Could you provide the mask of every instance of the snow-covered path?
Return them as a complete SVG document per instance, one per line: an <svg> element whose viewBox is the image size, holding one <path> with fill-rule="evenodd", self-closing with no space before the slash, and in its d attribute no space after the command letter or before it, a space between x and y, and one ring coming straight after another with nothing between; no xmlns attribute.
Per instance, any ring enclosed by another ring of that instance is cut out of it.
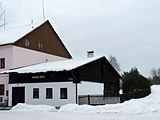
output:
<svg viewBox="0 0 160 120"><path fill-rule="evenodd" d="M159 113L145 114L112 114L103 114L87 113L72 113L54 112L18 112L0 111L0 120L160 120L160 115Z"/></svg>

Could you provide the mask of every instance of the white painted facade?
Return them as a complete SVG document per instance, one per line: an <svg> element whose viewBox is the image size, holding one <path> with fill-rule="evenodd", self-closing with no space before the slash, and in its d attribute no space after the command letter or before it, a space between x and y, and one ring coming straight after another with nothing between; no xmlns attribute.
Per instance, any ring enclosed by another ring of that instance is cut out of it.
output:
<svg viewBox="0 0 160 120"><path fill-rule="evenodd" d="M67 104L76 103L76 96L78 101L78 95L102 95L103 93L103 84L101 83L86 82L82 82L77 85L77 97L76 94L76 84L72 82L51 82L49 83L34 83L16 84L9 84L9 106L12 106L12 88L15 87L25 87L25 103L27 104L31 104L35 105L40 104L50 105L58 107ZM67 88L68 99L60 99L60 88ZM52 88L53 90L53 98L51 99L46 99L46 88ZM39 88L39 99L34 99L33 96L33 88Z"/></svg>
<svg viewBox="0 0 160 120"><path fill-rule="evenodd" d="M49 61L57 61L66 60L66 58L60 57L57 56L44 53L32 50L19 47L11 45L6 45L4 46L0 46L0 58L5 58L5 67L4 69L0 69L0 72L11 69L25 66L41 63ZM0 73L0 84L4 84L5 86L5 95L0 95L1 98L2 96L3 101L2 101L3 103L6 98L7 100L6 94L6 90L8 90L8 85L9 75L5 74L7 75L1 75Z"/></svg>
<svg viewBox="0 0 160 120"><path fill-rule="evenodd" d="M6 94L8 94L5 92L9 89L8 88L9 74L2 74L4 75L0 75L0 84L3 84L4 86L4 95L0 95L1 99L2 99L1 103L5 103L3 102L7 101L8 98Z"/></svg>
<svg viewBox="0 0 160 120"><path fill-rule="evenodd" d="M9 84L9 106L12 106L12 87L25 87L25 103L28 104L34 104L32 105L43 104L50 105L59 107L60 106L70 103L76 103L76 85L72 82L54 82L50 83L34 83L18 84ZM60 88L67 88L67 90L68 98L66 99L60 99ZM51 99L46 99L46 88L52 88L53 90L53 98ZM33 88L39 88L39 99L34 99L33 96Z"/></svg>

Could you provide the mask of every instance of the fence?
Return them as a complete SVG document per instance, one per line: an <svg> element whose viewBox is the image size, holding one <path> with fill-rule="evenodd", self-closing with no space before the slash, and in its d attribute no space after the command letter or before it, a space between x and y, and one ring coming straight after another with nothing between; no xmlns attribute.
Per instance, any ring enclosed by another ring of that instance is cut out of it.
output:
<svg viewBox="0 0 160 120"><path fill-rule="evenodd" d="M84 104L93 105L98 105L111 104L120 103L120 97L105 97L102 95L83 95L79 96L79 103L80 105Z"/></svg>
<svg viewBox="0 0 160 120"><path fill-rule="evenodd" d="M133 99L142 98L148 96L151 92L151 90L149 89L145 89L143 90L139 90L135 92L122 94L121 93L120 98L121 104L122 102L135 98Z"/></svg>

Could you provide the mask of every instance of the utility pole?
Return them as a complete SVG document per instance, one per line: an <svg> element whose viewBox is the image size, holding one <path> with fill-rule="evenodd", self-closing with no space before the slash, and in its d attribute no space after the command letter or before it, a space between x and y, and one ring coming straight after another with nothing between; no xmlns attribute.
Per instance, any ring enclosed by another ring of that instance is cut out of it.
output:
<svg viewBox="0 0 160 120"><path fill-rule="evenodd" d="M43 19L45 22L45 12L44 5L44 1L42 0L42 8L43 12L42 10L43 14Z"/></svg>
<svg viewBox="0 0 160 120"><path fill-rule="evenodd" d="M4 30L5 28L6 21L5 14L5 9L4 11Z"/></svg>

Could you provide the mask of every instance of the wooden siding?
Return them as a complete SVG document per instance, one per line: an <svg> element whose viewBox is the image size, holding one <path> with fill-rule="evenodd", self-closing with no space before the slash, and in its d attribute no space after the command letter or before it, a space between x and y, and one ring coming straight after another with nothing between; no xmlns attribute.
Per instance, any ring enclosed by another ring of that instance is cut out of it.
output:
<svg viewBox="0 0 160 120"><path fill-rule="evenodd" d="M72 76L70 72L71 71L62 71L58 72L49 72L43 73L45 72L37 73L24 73L20 74L16 73L10 73L9 76L9 82L10 84L25 83L38 83L53 82L64 82L73 81Z"/></svg>
<svg viewBox="0 0 160 120"><path fill-rule="evenodd" d="M104 83L104 96L107 97L114 97L112 96L116 97L119 96L119 81L121 77L108 61L106 58L102 58L87 64L75 69L73 72L76 77L77 82L84 81L89 81L93 82Z"/></svg>
<svg viewBox="0 0 160 120"><path fill-rule="evenodd" d="M46 21L45 23L40 26L36 29L26 35L20 39L16 42L15 41L14 45L17 46L29 49L38 51L54 55L67 58L72 58L72 57L62 42L57 34L54 30L49 22L50 21ZM25 42L26 38L29 42L29 47L25 47ZM42 45L42 49L39 48L39 41Z"/></svg>

